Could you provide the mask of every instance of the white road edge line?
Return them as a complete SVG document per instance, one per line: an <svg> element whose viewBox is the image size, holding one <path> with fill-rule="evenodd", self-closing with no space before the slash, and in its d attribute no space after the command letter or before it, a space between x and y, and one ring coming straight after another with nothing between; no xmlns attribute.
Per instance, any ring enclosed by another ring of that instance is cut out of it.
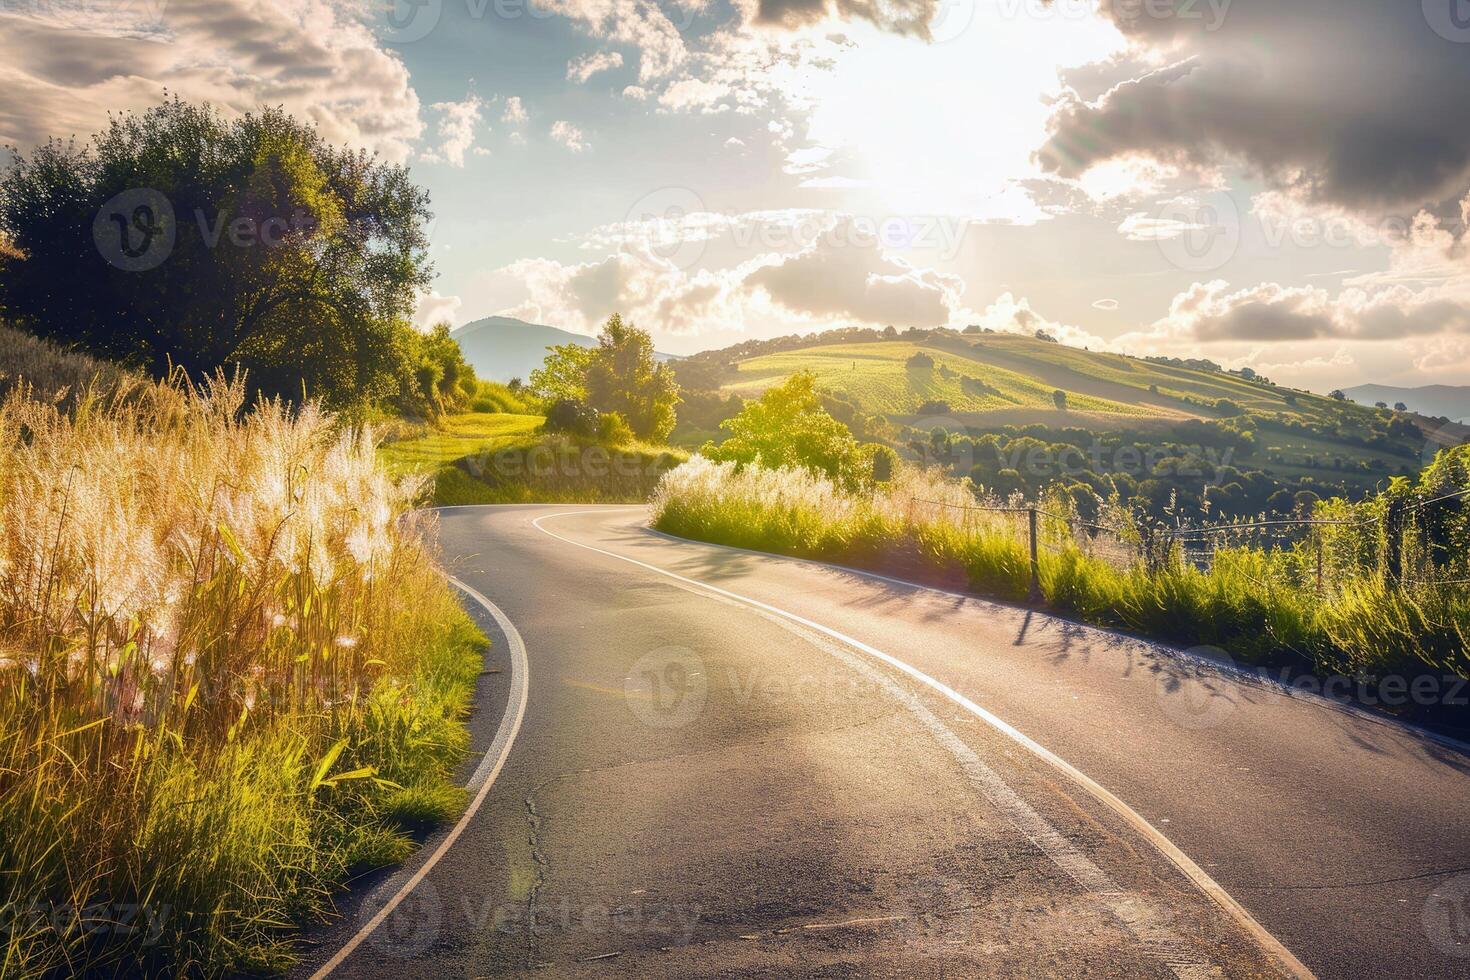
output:
<svg viewBox="0 0 1470 980"><path fill-rule="evenodd" d="M1380 726L1393 732L1470 755L1470 743L1370 709L1349 701L1299 687L1245 666L1222 662L1120 630L1072 620L1064 621L1110 637L1140 644L1181 666L1199 671L1207 671L1274 694ZM915 592L926 592L1005 609L1016 609L1004 602L973 592L962 592L894 577L846 565L682 537L650 527L644 527L645 533L676 543L707 547L852 575L902 587ZM1057 616L1049 610L1046 615Z"/></svg>
<svg viewBox="0 0 1470 980"><path fill-rule="evenodd" d="M962 694L916 668L868 644L816 622L752 598L635 559L567 538L542 526L542 520L607 512L595 510L578 510L543 515L530 522L537 530L565 543L623 561L794 622L880 660L940 694L977 717L1068 777L1126 822L1248 933L1286 973L1301 980L1315 980L1315 975L1233 897L1168 838L1122 800L1085 773Z"/></svg>
<svg viewBox="0 0 1470 980"><path fill-rule="evenodd" d="M356 948L374 932L427 875L454 844L480 808L503 767L522 724L528 699L529 665L525 645L519 633L504 612L479 592L451 575L449 581L484 608L493 618L507 640L510 656L510 691L506 712L490 746L465 787L475 794L459 820L419 868L356 934L328 961L312 974L310 980L325 978L344 962Z"/></svg>

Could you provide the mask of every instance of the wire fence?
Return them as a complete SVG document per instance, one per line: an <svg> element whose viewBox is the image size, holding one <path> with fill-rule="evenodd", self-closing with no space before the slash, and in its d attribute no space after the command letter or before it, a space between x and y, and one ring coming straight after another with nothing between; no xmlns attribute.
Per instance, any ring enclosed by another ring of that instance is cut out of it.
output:
<svg viewBox="0 0 1470 980"><path fill-rule="evenodd" d="M1341 504L1342 516L1316 516L1309 518L1263 518L1211 523L1169 525L1134 514L1115 514L1111 520L1092 520L1039 505L987 505L909 497L908 520L946 522L972 533L1007 533L1025 539L1031 560L1032 594L1040 595L1040 555L1075 550L1119 567L1159 568L1179 562L1208 573L1222 555L1251 550L1270 554L1274 571L1323 594L1375 575L1408 592L1470 586L1470 487L1419 499L1408 496L1388 499L1373 506Z"/></svg>

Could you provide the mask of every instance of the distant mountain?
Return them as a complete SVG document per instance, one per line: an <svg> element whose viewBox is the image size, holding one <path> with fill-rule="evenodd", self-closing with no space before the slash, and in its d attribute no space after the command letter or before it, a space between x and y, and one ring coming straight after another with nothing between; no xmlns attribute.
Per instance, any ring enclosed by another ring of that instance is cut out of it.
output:
<svg viewBox="0 0 1470 980"><path fill-rule="evenodd" d="M1470 386L1435 385L1405 388L1370 384L1344 389L1344 394L1354 402L1369 405L1382 401L1391 407L1402 401L1411 411L1431 417L1446 417L1454 421L1470 421Z"/></svg>
<svg viewBox="0 0 1470 980"><path fill-rule="evenodd" d="M458 341L465 356L480 378L502 382L518 377L527 381L531 371L542 366L547 347L571 343L583 346L594 346L595 338L545 325L533 324L513 317L491 316L464 325L452 331L451 336ZM672 360L674 355L655 353L659 361Z"/></svg>

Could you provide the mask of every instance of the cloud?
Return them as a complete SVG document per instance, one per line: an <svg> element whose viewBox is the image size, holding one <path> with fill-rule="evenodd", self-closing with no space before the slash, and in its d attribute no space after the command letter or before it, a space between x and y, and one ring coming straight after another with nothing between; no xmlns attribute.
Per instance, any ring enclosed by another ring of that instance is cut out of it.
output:
<svg viewBox="0 0 1470 980"><path fill-rule="evenodd" d="M476 128L480 122L484 103L478 96L470 95L464 101L435 103L429 108L441 114L436 129L440 141L437 149L426 150L421 156L427 162L445 163L455 167L463 167L465 154L473 147L476 136ZM483 148L475 148L478 153L484 154Z"/></svg>
<svg viewBox="0 0 1470 980"><path fill-rule="evenodd" d="M688 53L680 29L657 4L649 0L536 0L537 10L558 14L570 20L591 37L616 43L636 46L639 50L639 81L645 82L670 75L687 59Z"/></svg>
<svg viewBox="0 0 1470 980"><path fill-rule="evenodd" d="M930 270L916 270L900 259L890 257L877 247L861 247L853 243L857 236L843 233L840 227L797 254L787 256L754 272L746 281L749 285L763 289L782 306L797 312L851 318L875 324L928 327L948 324L954 299L963 287L962 280Z"/></svg>
<svg viewBox="0 0 1470 980"><path fill-rule="evenodd" d="M1203 225L1176 219L1153 217L1143 213L1134 213L1125 218L1117 228L1118 233L1131 241L1158 241L1176 239L1187 232L1202 229Z"/></svg>
<svg viewBox="0 0 1470 980"><path fill-rule="evenodd" d="M812 213L771 212L730 217L705 214L685 216L676 240L727 244L756 227L781 228L780 238L789 242L805 234L798 229L805 224L815 233L799 247L778 254L751 240L737 247L733 264L694 270L675 264L667 235L673 230L642 222L595 230L587 242L618 251L583 263L569 264L545 258L523 260L489 274L487 307L495 305L571 329L590 333L615 309L662 337L700 335L702 346L796 331L806 332L848 325L936 326L951 323L965 283L957 277L914 266L884 251L875 239L847 229L843 219Z"/></svg>
<svg viewBox="0 0 1470 980"><path fill-rule="evenodd" d="M688 78L676 82L667 87L658 100L661 107L676 111L698 110L708 112L722 111L726 107L718 104L732 93L730 88L723 84L706 81L702 79Z"/></svg>
<svg viewBox="0 0 1470 980"><path fill-rule="evenodd" d="M1345 0L1332 4L1262 0L1238 0L1214 4L1177 2L1101 4L1134 47L1134 74L1093 100L1071 91L1058 102L1040 159L1046 168L1076 178L1097 164L1121 157L1146 156L1170 165L1199 169L1234 163L1246 167L1275 190L1285 190L1307 201L1367 211L1441 204L1458 198L1470 182L1470 128L1465 125L1464 93L1470 89L1470 56L1431 28L1421 3Z"/></svg>
<svg viewBox="0 0 1470 980"><path fill-rule="evenodd" d="M565 120L558 120L552 123L550 131L551 138L573 152L581 152L589 148L582 132L578 127Z"/></svg>
<svg viewBox="0 0 1470 980"><path fill-rule="evenodd" d="M1400 286L1374 291L1351 288L1333 296L1320 287L1287 287L1273 282L1233 291L1225 281L1197 283L1173 298L1168 316L1154 325L1154 336L1199 342L1251 341L1256 342L1304 341L1317 339L1398 340L1409 337L1450 333L1470 335L1470 293L1435 289L1416 291Z"/></svg>
<svg viewBox="0 0 1470 980"><path fill-rule="evenodd" d="M407 160L423 129L419 101L411 86L408 71L396 55L380 48L372 34L333 0L213 0L209 3L87 5L86 19L68 15L61 5L37 5L41 13L0 12L0 84L7 95L0 102L0 141L30 147L49 137L91 133L105 127L108 110L141 109L160 103L166 90L190 101L209 101L231 114L256 110L261 104L282 105L294 115L314 123L329 142L371 148L393 161Z"/></svg>
<svg viewBox="0 0 1470 980"><path fill-rule="evenodd" d="M421 329L426 329L445 321L453 326L459 324L462 318L462 299L457 296L443 296L433 291L420 296L412 320L415 326Z"/></svg>
<svg viewBox="0 0 1470 980"><path fill-rule="evenodd" d="M595 74L623 66L623 55L615 51L609 52L598 52L586 54L573 59L568 63L566 76L568 80L578 83L584 83Z"/></svg>
<svg viewBox="0 0 1470 980"><path fill-rule="evenodd" d="M962 322L1001 332L1021 333L1030 336L1040 330L1062 342L1073 346L1103 349L1109 346L1108 342L1080 327L1051 320L1034 310L1026 297L1017 297L1009 291L1001 294L982 312L963 310L956 313L955 322Z"/></svg>
<svg viewBox="0 0 1470 980"><path fill-rule="evenodd" d="M521 98L517 96L508 96L505 101L505 107L501 117L502 122L512 125L521 125L527 122L529 117Z"/></svg>
<svg viewBox="0 0 1470 980"><path fill-rule="evenodd" d="M777 26L790 29L811 25L830 18L868 21L885 30L926 38L930 37L930 25L943 0L827 0L747 0L744 7L748 19L759 25Z"/></svg>

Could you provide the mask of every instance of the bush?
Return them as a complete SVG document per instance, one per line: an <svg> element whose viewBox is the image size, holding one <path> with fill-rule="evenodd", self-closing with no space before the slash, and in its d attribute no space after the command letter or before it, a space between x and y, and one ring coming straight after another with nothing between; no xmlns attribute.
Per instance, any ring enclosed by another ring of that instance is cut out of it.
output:
<svg viewBox="0 0 1470 980"><path fill-rule="evenodd" d="M865 462L864 468L873 484L880 485L890 482L896 474L899 464L899 457L896 451L885 445L873 443L861 445L860 451Z"/></svg>
<svg viewBox="0 0 1470 980"><path fill-rule="evenodd" d="M909 369L918 370L932 370L935 365L934 358L920 350L906 360L906 365Z"/></svg>
<svg viewBox="0 0 1470 980"><path fill-rule="evenodd" d="M626 445L634 440L634 434L620 413L616 412L601 413L598 426L598 438L601 443L611 446L622 446Z"/></svg>
<svg viewBox="0 0 1470 980"><path fill-rule="evenodd" d="M551 432L561 432L586 437L593 437L598 434L601 421L599 412L581 400L563 398L556 401L551 405L546 414L545 429Z"/></svg>

